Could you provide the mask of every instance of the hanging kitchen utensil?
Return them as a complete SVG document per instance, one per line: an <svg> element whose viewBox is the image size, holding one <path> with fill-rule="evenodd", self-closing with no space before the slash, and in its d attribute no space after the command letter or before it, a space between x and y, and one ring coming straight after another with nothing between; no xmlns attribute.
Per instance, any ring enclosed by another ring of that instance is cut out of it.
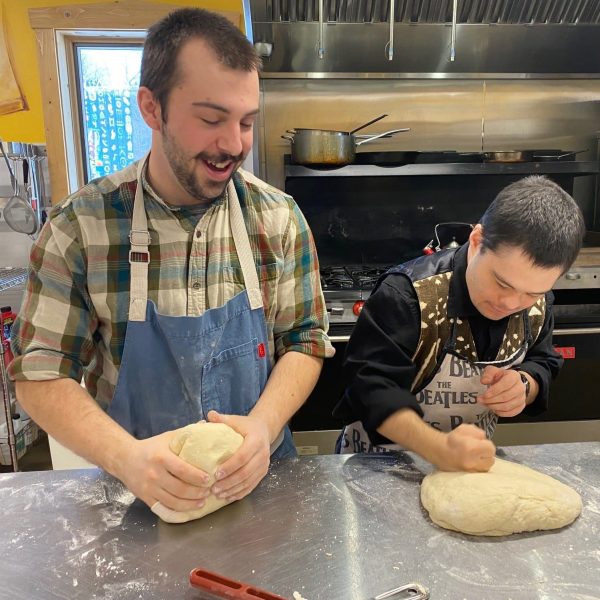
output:
<svg viewBox="0 0 600 600"><path fill-rule="evenodd" d="M14 189L15 185L15 175L7 155L4 148L3 142L0 138L0 150L3 156L9 173L12 188Z"/></svg>
<svg viewBox="0 0 600 600"><path fill-rule="evenodd" d="M25 157L24 168L26 164L29 172L29 179L28 196L30 204L36 215L37 222L40 228L45 220L44 217L44 204L43 175L40 168L40 164L44 157L38 155L35 144L25 144Z"/></svg>
<svg viewBox="0 0 600 600"><path fill-rule="evenodd" d="M14 231L32 236L38 230L38 221L36 215L28 201L20 195L19 183L16 174L11 169L11 178L13 181L13 195L8 201L3 211L3 217L8 226ZM27 183L25 179L27 176L24 168L23 172L25 193L27 193L26 189ZM6 158L3 147L2 152Z"/></svg>
<svg viewBox="0 0 600 600"><path fill-rule="evenodd" d="M379 121L388 116L387 114L383 114L378 117L371 120L366 123L355 128L348 133L351 135L361 130L374 123Z"/></svg>
<svg viewBox="0 0 600 600"><path fill-rule="evenodd" d="M375 140L402 132L410 131L410 128L394 129L380 134L368 136L355 136L349 132L332 130L297 128L287 132L293 135L282 135L281 137L291 142L291 151L293 163L310 166L318 165L329 167L341 167L352 163L356 155L356 148L361 145ZM360 141L356 140L360 137Z"/></svg>

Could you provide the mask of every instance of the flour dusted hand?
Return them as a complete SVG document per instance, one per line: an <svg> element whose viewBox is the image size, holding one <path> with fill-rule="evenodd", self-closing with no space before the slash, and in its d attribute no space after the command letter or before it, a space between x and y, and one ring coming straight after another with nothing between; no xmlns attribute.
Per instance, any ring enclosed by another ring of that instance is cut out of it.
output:
<svg viewBox="0 0 600 600"><path fill-rule="evenodd" d="M207 473L209 477L208 486L212 485L215 481L215 473L218 467L232 456L240 447L244 440L243 436L227 425L222 423L214 423L200 422L185 427L177 431L170 443L170 449L183 460ZM181 523L191 520L200 518L223 507L232 501L220 499L210 494L201 508L183 511L170 510L158 502L152 506L152 510L164 521L172 523Z"/></svg>
<svg viewBox="0 0 600 600"><path fill-rule="evenodd" d="M433 522L445 528L473 535L499 536L528 531L556 529L569 524L579 516L582 508L581 498L575 490L553 478L522 465L497 459L490 471L485 473L447 472L436 472L424 477L421 488L421 501Z"/></svg>

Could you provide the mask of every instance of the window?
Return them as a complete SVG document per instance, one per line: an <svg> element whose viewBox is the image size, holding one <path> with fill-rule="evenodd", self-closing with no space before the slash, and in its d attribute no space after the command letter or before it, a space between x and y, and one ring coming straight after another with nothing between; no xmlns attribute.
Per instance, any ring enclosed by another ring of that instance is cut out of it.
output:
<svg viewBox="0 0 600 600"><path fill-rule="evenodd" d="M144 155L150 147L151 131L141 118L136 99L139 84L142 45L86 44L78 43L73 45L77 86L77 101L80 124L79 132L83 163L83 175L85 182L118 171Z"/></svg>

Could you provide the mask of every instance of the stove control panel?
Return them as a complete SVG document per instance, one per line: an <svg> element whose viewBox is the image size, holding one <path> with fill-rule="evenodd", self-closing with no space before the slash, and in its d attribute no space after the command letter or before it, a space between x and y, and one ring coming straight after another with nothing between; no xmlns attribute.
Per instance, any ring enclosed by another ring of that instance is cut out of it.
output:
<svg viewBox="0 0 600 600"><path fill-rule="evenodd" d="M580 267L573 267L558 279L552 289L589 289L600 288L600 267L578 266Z"/></svg>
<svg viewBox="0 0 600 600"><path fill-rule="evenodd" d="M327 311L329 316L329 321L331 324L352 323L357 320L357 314L354 309L357 302L353 301L340 301L326 302Z"/></svg>

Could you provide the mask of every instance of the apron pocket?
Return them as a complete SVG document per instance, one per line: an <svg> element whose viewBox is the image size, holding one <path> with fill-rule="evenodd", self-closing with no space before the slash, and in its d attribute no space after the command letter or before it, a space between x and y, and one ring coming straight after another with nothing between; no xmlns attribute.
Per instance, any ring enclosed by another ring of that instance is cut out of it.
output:
<svg viewBox="0 0 600 600"><path fill-rule="evenodd" d="M247 415L256 403L261 392L259 377L259 361L265 361L266 357L259 357L258 348L258 339L255 338L248 342L222 351L203 366L201 399L204 416L211 410L217 410L222 413L229 414Z"/></svg>

